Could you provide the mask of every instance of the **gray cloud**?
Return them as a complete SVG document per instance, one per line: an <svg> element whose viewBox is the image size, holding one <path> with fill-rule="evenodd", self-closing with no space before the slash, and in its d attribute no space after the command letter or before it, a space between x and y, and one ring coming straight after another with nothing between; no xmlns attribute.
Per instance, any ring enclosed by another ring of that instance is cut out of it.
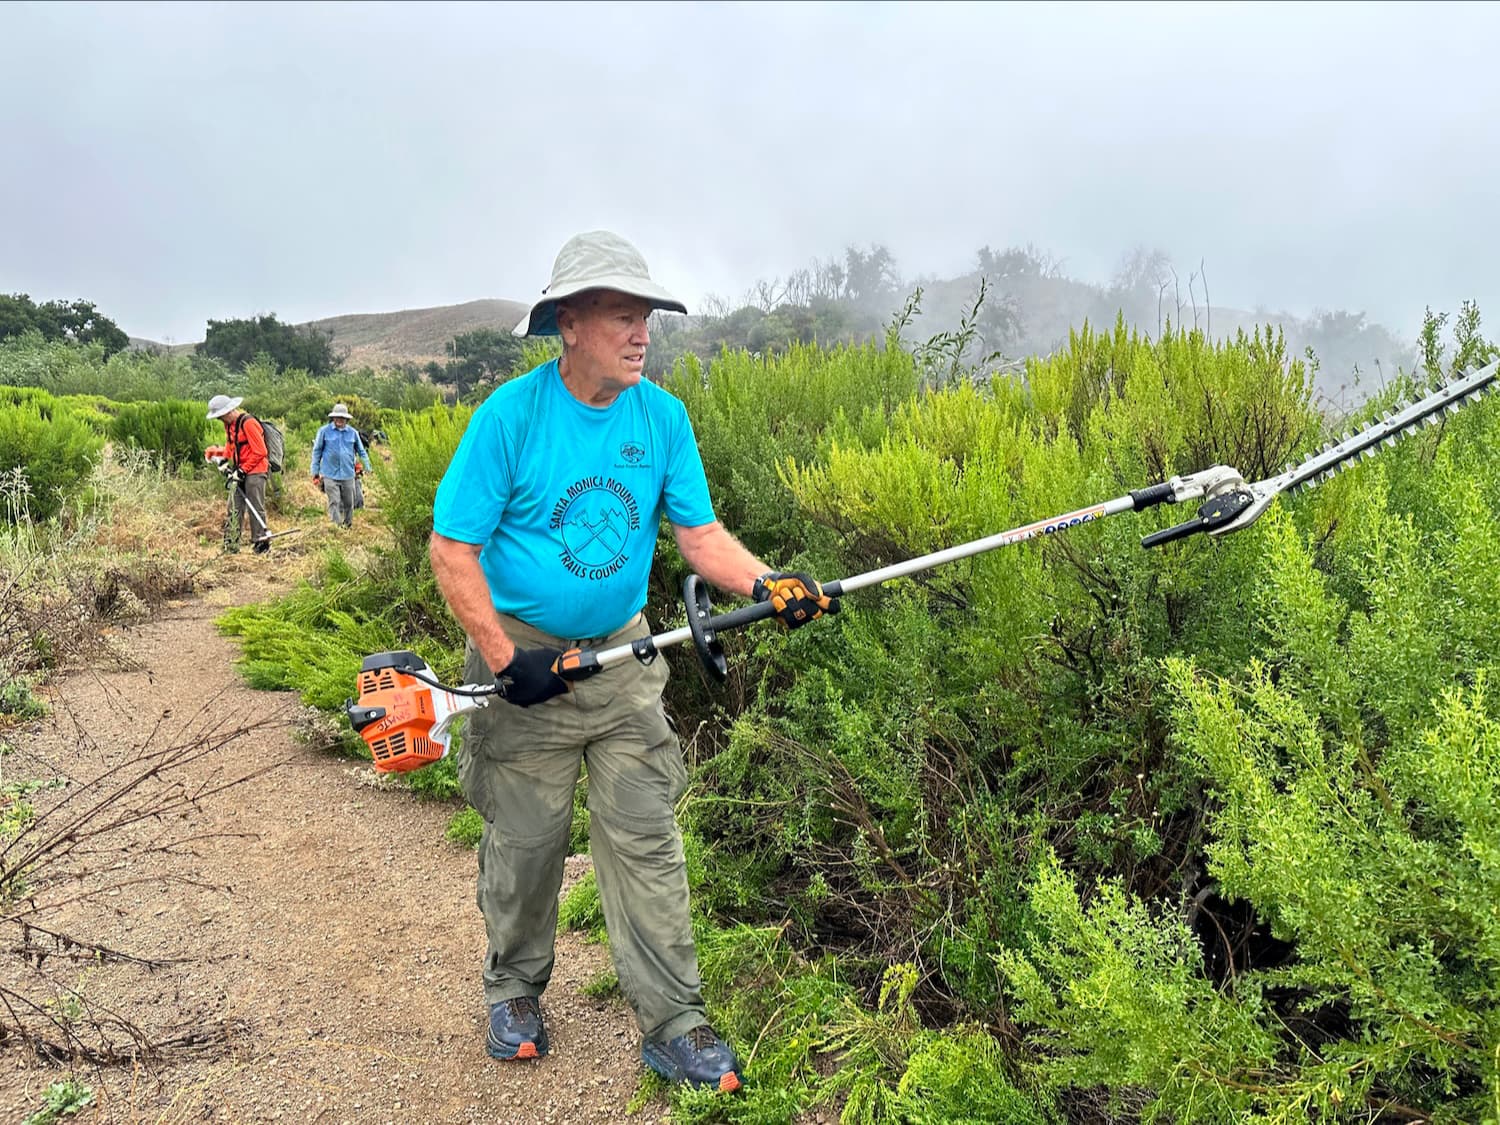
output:
<svg viewBox="0 0 1500 1125"><path fill-rule="evenodd" d="M1132 246L1161 247L1186 271L1205 260L1216 304L1307 313L1318 307L1365 311L1409 337L1426 305L1450 309L1469 296L1500 318L1497 215L1500 8L1492 5L592 5L116 5L0 6L0 291L94 300L134 335L199 340L206 319L274 310L286 320L536 294L562 241L581 228L612 227L639 244L660 280L690 296L742 293L752 282L873 241L889 245L906 275L950 274L971 266L976 248L1035 242L1076 276L1102 283Z"/></svg>

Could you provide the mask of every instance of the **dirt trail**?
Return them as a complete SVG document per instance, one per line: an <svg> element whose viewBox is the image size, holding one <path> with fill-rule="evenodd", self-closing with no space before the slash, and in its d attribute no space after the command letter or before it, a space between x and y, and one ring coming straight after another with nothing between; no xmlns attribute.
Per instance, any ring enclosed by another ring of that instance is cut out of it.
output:
<svg viewBox="0 0 1500 1125"><path fill-rule="evenodd" d="M53 682L51 717L5 733L18 750L8 767L14 777L34 755L86 778L145 743L213 727L229 731L271 717L277 725L193 764L193 780L214 783L268 765L270 773L212 796L173 831L203 835L189 854L132 860L131 884L98 909L69 919L94 939L142 956L188 960L150 973L130 966L59 970L89 998L111 1003L148 1031L225 1023L241 1029L213 1054L185 1056L151 1068L82 1068L77 1077L95 1088L96 1105L68 1121L653 1122L665 1118L664 1103L627 1117L625 1109L640 1076L637 1028L622 1001L590 999L580 989L609 968L607 951L572 934L559 935L555 975L543 1003L553 1050L544 1061L502 1064L487 1059L482 1046L485 1012L478 976L485 934L474 900L475 855L442 839L453 806L374 786L369 767L312 748L297 733L309 716L292 695L251 691L235 671L236 642L217 633L212 621L226 607L275 595L260 558L245 554L220 563L221 586L169 606L149 621L117 632L111 640L133 667L82 670ZM13 1049L0 1054L0 1121L19 1121L42 1105L48 1084L69 1072L39 1065ZM85 722L97 745L81 745L73 722ZM586 859L569 860L569 882L582 873Z"/></svg>

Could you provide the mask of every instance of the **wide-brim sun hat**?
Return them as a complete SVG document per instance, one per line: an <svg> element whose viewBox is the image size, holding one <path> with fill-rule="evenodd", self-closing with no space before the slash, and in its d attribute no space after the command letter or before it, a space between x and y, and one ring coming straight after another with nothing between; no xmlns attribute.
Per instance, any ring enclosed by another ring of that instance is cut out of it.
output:
<svg viewBox="0 0 1500 1125"><path fill-rule="evenodd" d="M557 302L573 295L595 289L616 291L649 301L653 308L685 313L687 309L683 303L652 280L644 258L634 246L622 237L609 231L593 231L574 236L563 246L554 263L550 282L543 290L543 297L534 304L512 331L516 336L554 336L559 334L556 318Z"/></svg>
<svg viewBox="0 0 1500 1125"><path fill-rule="evenodd" d="M215 395L208 403L207 419L216 419L238 407L244 400L240 397L231 397L224 395Z"/></svg>
<svg viewBox="0 0 1500 1125"><path fill-rule="evenodd" d="M338 418L350 419L352 416L344 403L336 403L328 415L329 419Z"/></svg>

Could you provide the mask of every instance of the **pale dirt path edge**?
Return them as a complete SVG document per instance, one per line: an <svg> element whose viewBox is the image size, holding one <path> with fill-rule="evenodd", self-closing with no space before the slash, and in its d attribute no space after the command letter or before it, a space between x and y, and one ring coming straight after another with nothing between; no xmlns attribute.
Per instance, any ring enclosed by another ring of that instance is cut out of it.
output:
<svg viewBox="0 0 1500 1125"><path fill-rule="evenodd" d="M195 781L237 776L272 764L271 773L214 795L180 827L196 832L233 834L200 842L189 858L141 860L135 875L187 875L222 892L147 880L118 892L104 909L70 917L92 937L147 956L188 958L183 964L151 972L107 966L67 978L153 1032L188 1022L244 1021L249 1029L213 1058L184 1058L154 1067L79 1069L77 1077L95 1088L96 1105L69 1120L149 1122L222 1121L611 1123L662 1120L667 1108L658 1101L632 1117L624 1110L640 1079L639 1034L629 1010L617 999L595 1000L580 989L609 968L607 951L572 934L559 934L553 981L543 999L552 1053L538 1062L497 1064L483 1053L484 1008L478 975L485 934L474 900L475 854L443 841L443 829L456 807L373 786L368 766L312 749L294 733L307 714L292 694L251 691L233 666L238 647L213 626L222 609L277 593L242 557L225 567L224 586L168 606L146 623L118 630L113 641L135 666L132 670L91 669L59 677L51 687L52 716L5 733L11 742L84 778L159 730L232 729L271 717L278 723L251 746L242 741L191 767ZM0 1120L17 1121L41 1107L48 1083L68 1076L67 1067L45 1066L13 1049L0 1054ZM79 745L73 722L88 724L95 746ZM569 883L586 869L586 857L569 860Z"/></svg>

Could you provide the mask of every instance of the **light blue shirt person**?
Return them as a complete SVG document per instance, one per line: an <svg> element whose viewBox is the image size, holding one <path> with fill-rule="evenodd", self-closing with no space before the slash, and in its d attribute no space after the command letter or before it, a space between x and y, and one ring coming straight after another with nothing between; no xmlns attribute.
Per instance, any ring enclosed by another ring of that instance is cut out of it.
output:
<svg viewBox="0 0 1500 1125"><path fill-rule="evenodd" d="M358 477L369 468L368 454L356 428L350 425L350 414L345 404L337 403L329 414L330 421L320 428L313 444L310 469L314 485L321 487L327 499L329 516L334 525L346 528L352 526L352 512L363 505L363 492Z"/></svg>
<svg viewBox="0 0 1500 1125"><path fill-rule="evenodd" d="M368 452L360 438L358 430L349 424L350 416L344 403L338 403L330 414L330 421L319 428L312 447L310 471L313 477L335 480L352 480L357 474L369 468Z"/></svg>

